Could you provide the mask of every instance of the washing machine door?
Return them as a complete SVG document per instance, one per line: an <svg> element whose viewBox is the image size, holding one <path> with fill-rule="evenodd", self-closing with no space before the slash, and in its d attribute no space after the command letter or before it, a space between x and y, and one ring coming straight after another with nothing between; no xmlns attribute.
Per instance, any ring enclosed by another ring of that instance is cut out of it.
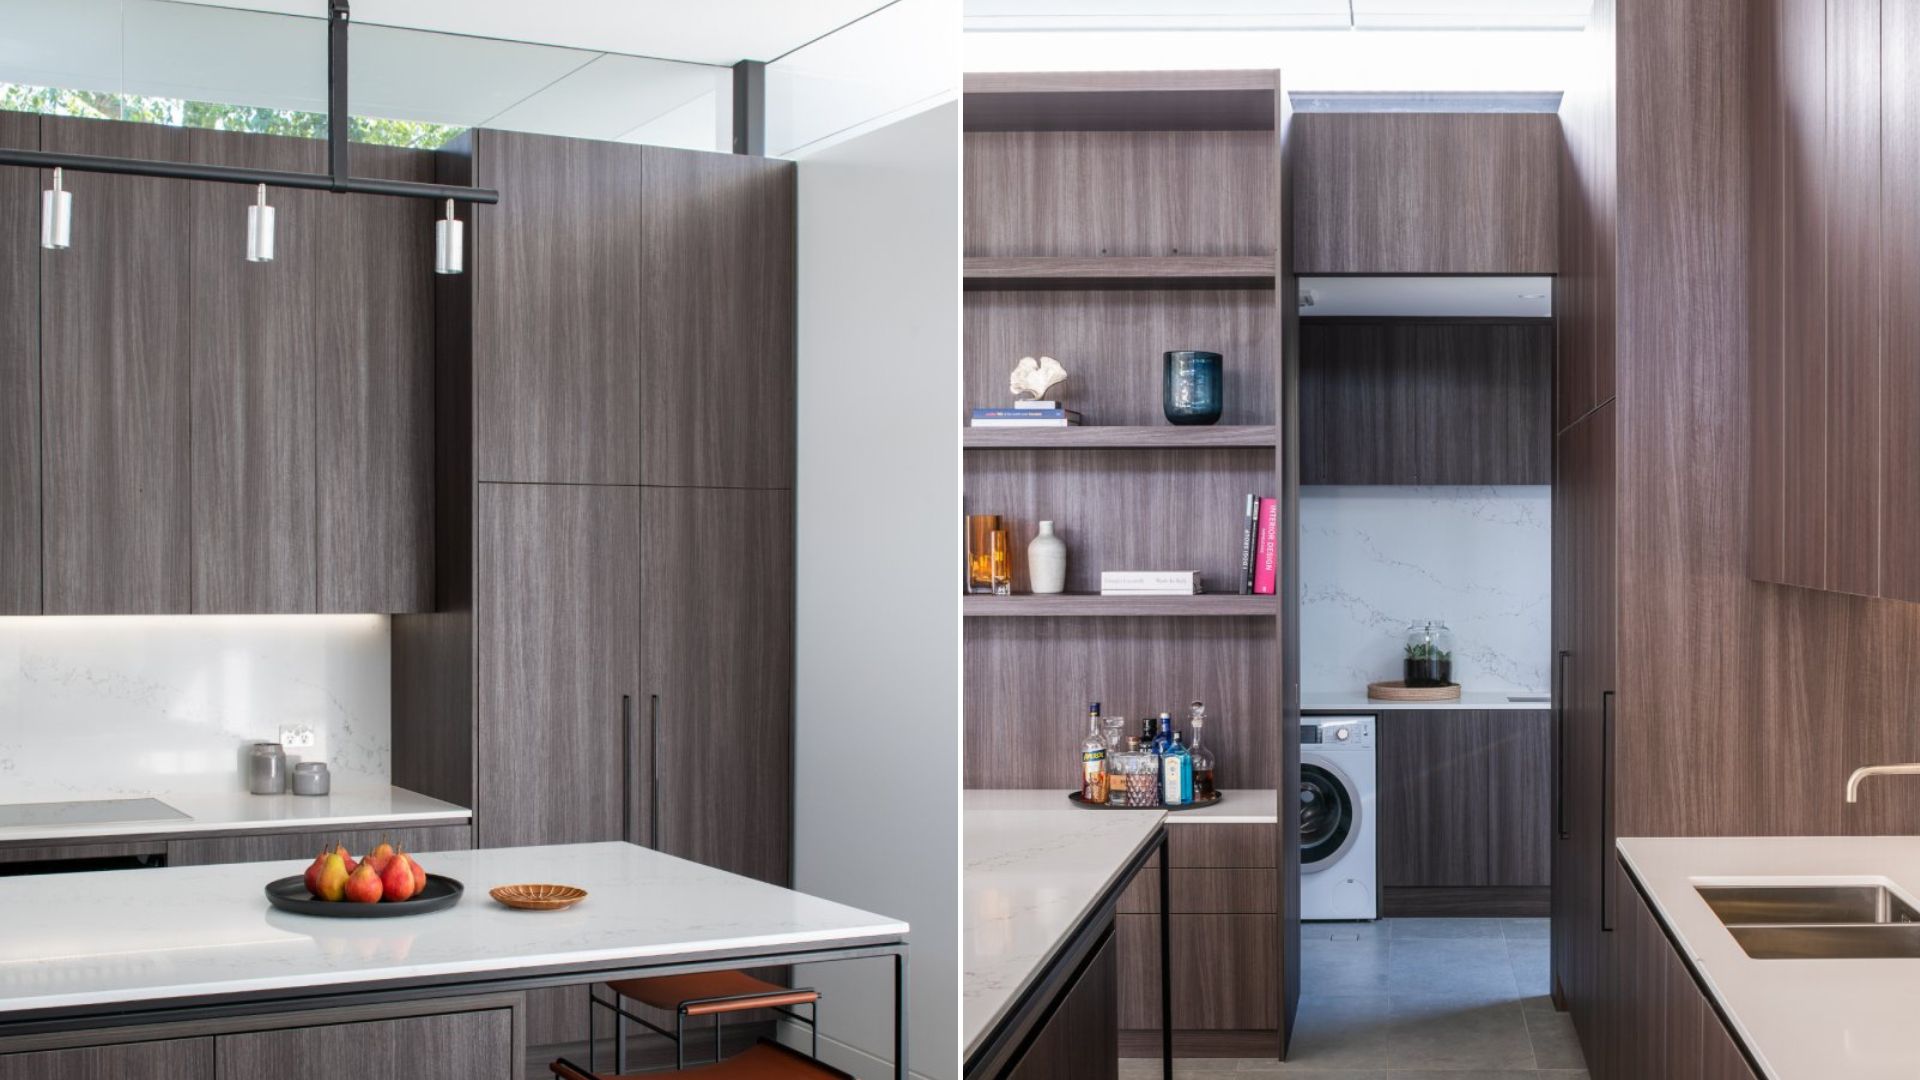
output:
<svg viewBox="0 0 1920 1080"><path fill-rule="evenodd" d="M1314 873L1328 868L1352 847L1359 833L1361 804L1355 784L1336 764L1323 758L1303 756L1300 768L1300 792L1299 852L1301 873Z"/></svg>

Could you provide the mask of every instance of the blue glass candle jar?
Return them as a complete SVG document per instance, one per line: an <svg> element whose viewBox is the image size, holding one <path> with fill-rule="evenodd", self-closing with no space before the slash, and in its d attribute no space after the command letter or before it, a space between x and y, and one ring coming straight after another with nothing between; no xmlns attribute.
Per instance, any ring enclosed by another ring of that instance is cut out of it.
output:
<svg viewBox="0 0 1920 1080"><path fill-rule="evenodd" d="M1176 350L1164 353L1163 404L1166 419L1174 425L1208 425L1218 421L1222 412L1223 384L1222 355L1215 352L1196 350Z"/></svg>

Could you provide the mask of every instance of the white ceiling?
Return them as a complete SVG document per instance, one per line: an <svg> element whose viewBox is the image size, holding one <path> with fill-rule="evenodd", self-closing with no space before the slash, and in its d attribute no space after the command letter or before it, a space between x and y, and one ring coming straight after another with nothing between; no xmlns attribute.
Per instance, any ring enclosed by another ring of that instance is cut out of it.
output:
<svg viewBox="0 0 1920 1080"><path fill-rule="evenodd" d="M1206 0L1197 3L1180 0L965 0L965 28L969 31L1092 30L1246 30L1359 29L1382 30L1435 29L1581 29L1586 23L1593 0Z"/></svg>
<svg viewBox="0 0 1920 1080"><path fill-rule="evenodd" d="M727 66L742 60L769 61L886 6L889 0L544 0L352 0L352 16L356 24L369 24ZM205 5L324 18L326 0L194 0Z"/></svg>

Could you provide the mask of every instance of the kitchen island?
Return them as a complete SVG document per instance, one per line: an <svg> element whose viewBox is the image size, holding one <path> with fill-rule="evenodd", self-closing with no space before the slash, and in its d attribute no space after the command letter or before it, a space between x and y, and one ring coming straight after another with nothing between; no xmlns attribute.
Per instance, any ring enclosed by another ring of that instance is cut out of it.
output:
<svg viewBox="0 0 1920 1080"><path fill-rule="evenodd" d="M1074 1076L1109 1077L1117 1074L1117 1020L1112 971L1114 913L1121 894L1154 853L1165 850L1166 810L1091 810L1072 806L1061 790L968 790L963 802L962 1029L967 1079L1061 1075L1059 1061L1074 1061ZM1168 992L1167 861L1163 856L1160 869L1163 1068L1172 1077L1171 998ZM1072 1023L1103 1029L1106 1047L1072 1034Z"/></svg>
<svg viewBox="0 0 1920 1080"><path fill-rule="evenodd" d="M298 915L270 909L262 890L268 881L304 871L304 860L0 878L0 1038L0 1077L83 1075L212 1079L216 1044L220 1075L339 1076L339 1061L305 1062L332 1032L351 1045L411 1040L446 1050L443 1058L411 1050L405 1076L430 1078L519 1077L522 1066L523 990L643 975L870 958L890 961L895 988L896 1076L905 1077L905 923L622 842L435 853L420 858L429 873L459 880L467 889L460 903L443 911L399 918L345 919ZM487 897L496 885L527 882L576 884L590 894L578 906L556 913L509 910ZM229 1060L256 1062L260 1071L235 1072Z"/></svg>
<svg viewBox="0 0 1920 1080"><path fill-rule="evenodd" d="M1920 958L1830 959L1758 959L1751 957L1696 890L1702 885L1856 884L1885 886L1912 905L1920 902L1920 837L1861 836L1857 837L1759 837L1621 838L1617 845L1622 865L1631 876L1616 904L1625 917L1639 892L1756 1074L1777 1080L1907 1080L1920 1075L1920 1039L1914 1035L1913 1002L1920 999Z"/></svg>

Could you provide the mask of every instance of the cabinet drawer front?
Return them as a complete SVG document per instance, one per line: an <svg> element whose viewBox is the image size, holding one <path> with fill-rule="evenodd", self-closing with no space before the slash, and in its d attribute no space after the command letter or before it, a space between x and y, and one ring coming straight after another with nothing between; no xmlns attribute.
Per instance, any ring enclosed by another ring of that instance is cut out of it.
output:
<svg viewBox="0 0 1920 1080"><path fill-rule="evenodd" d="M65 1049L0 1055L0 1080L212 1080L214 1076L214 1039L205 1037Z"/></svg>
<svg viewBox="0 0 1920 1080"><path fill-rule="evenodd" d="M1278 871L1270 869L1190 869L1174 868L1170 880L1171 910L1176 914L1272 914L1277 912ZM1159 908L1159 877L1156 868L1139 873L1121 898L1117 911L1126 914L1158 913Z"/></svg>
<svg viewBox="0 0 1920 1080"><path fill-rule="evenodd" d="M404 1063L391 1073L375 1068L372 1075L406 1076L410 1080L514 1080L516 1051L512 1009L485 1010L219 1036L217 1080L335 1080L354 1071L342 1063L359 1062Z"/></svg>
<svg viewBox="0 0 1920 1080"><path fill-rule="evenodd" d="M328 842L344 844L356 858L385 840L397 848L422 853L471 848L469 825L457 825L360 829L305 833L288 832L169 841L166 846L169 866L185 866L311 858Z"/></svg>
<svg viewBox="0 0 1920 1080"><path fill-rule="evenodd" d="M1223 868L1263 868L1277 866L1278 837L1275 824L1225 824L1217 825L1181 824L1168 826L1168 850L1172 867Z"/></svg>
<svg viewBox="0 0 1920 1080"><path fill-rule="evenodd" d="M1280 984L1277 917L1269 915L1175 915L1171 917L1172 932L1174 1025L1177 1030L1257 1030L1278 1027ZM1120 1026L1124 1029L1157 1029L1159 1025L1159 915L1116 915L1116 931L1120 957Z"/></svg>

